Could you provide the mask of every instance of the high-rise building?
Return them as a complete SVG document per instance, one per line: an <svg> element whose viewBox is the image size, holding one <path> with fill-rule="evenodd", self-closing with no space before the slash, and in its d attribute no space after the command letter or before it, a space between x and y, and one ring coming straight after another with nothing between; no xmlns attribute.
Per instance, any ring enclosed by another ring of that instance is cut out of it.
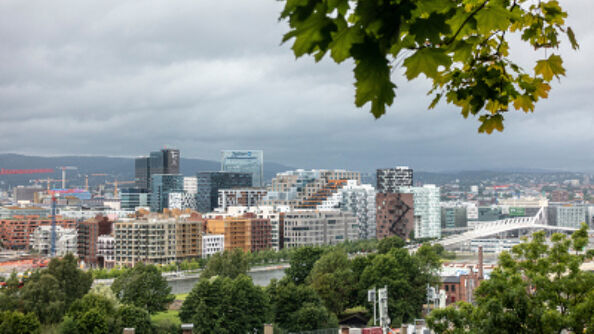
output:
<svg viewBox="0 0 594 334"><path fill-rule="evenodd" d="M150 200L151 211L156 212L162 212L164 208L169 208L169 194L175 192L183 192L183 176L179 174L155 174L151 176L151 196Z"/></svg>
<svg viewBox="0 0 594 334"><path fill-rule="evenodd" d="M415 225L415 238L441 238L441 220L440 197L440 188L433 185L425 185L422 187L400 187L399 191L403 193L412 193L414 201L414 215L420 217L420 220Z"/></svg>
<svg viewBox="0 0 594 334"><path fill-rule="evenodd" d="M139 207L150 207L150 194L148 188L144 189L136 188L125 188L120 190L120 206L122 210L134 210Z"/></svg>
<svg viewBox="0 0 594 334"><path fill-rule="evenodd" d="M549 225L564 227L575 228L580 228L582 223L587 222L588 211L588 207L582 204L553 203L548 207L548 219Z"/></svg>
<svg viewBox="0 0 594 334"><path fill-rule="evenodd" d="M135 159L135 187L142 190L148 190L150 187L150 161L149 157L139 157Z"/></svg>
<svg viewBox="0 0 594 334"><path fill-rule="evenodd" d="M163 149L163 150L150 153L149 157L139 157L135 159L135 184L136 188L149 190L151 186L151 176L157 174L179 174L180 166L180 151L177 149Z"/></svg>
<svg viewBox="0 0 594 334"><path fill-rule="evenodd" d="M218 206L218 193L220 189L229 189L239 187L251 187L253 178L251 174L247 173L223 172L201 172L197 173L197 177L198 191L196 196L197 202L197 208L199 212L206 213L211 211Z"/></svg>
<svg viewBox="0 0 594 334"><path fill-rule="evenodd" d="M252 186L257 187L262 187L264 182L263 171L263 150L223 150L221 159L221 170L227 172L250 173L252 177Z"/></svg>
<svg viewBox="0 0 594 334"><path fill-rule="evenodd" d="M393 193L398 192L398 188L404 186L409 187L413 185L413 171L410 167L400 166L395 168L381 169L377 169L377 192L382 193Z"/></svg>
<svg viewBox="0 0 594 334"><path fill-rule="evenodd" d="M196 194L197 192L197 179L194 175L193 177L184 177L184 192L190 194Z"/></svg>
<svg viewBox="0 0 594 334"><path fill-rule="evenodd" d="M233 188L231 189L220 189L218 192L218 207L225 210L230 206L243 206L248 207L257 206L260 202L267 194L267 190L264 188Z"/></svg>
<svg viewBox="0 0 594 334"><path fill-rule="evenodd" d="M277 174L269 186L267 195L263 200L261 204L266 205L276 206L280 205L295 208L312 208L318 206L330 196L346 185L349 180L355 181L358 186L360 184L361 177L359 172L355 172L342 170L312 170L308 171L300 169Z"/></svg>
<svg viewBox="0 0 594 334"><path fill-rule="evenodd" d="M170 192L168 200L168 209L175 209L184 210L188 209L193 210L197 210L196 195L191 193L181 192Z"/></svg>
<svg viewBox="0 0 594 334"><path fill-rule="evenodd" d="M414 205L413 194L399 193L376 193L376 235L378 240L391 236L397 236L405 240L409 238L410 234L414 229Z"/></svg>

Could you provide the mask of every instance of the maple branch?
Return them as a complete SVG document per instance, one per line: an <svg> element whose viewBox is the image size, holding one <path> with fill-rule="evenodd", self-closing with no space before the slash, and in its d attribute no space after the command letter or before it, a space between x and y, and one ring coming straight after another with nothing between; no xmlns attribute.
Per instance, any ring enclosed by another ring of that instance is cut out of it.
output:
<svg viewBox="0 0 594 334"><path fill-rule="evenodd" d="M462 29L475 14L479 11L484 8L489 1L490 0L486 0L478 7L472 12L470 14L462 23L460 26L451 38L447 41L444 43L447 45L451 44L456 38L461 31Z"/></svg>

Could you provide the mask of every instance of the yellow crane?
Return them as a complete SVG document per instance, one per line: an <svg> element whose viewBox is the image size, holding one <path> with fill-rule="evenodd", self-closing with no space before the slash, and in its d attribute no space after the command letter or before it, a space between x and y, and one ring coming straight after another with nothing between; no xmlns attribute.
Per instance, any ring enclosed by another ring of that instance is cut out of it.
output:
<svg viewBox="0 0 594 334"><path fill-rule="evenodd" d="M116 180L113 182L105 182L106 184L110 184L114 186L114 198L117 198L118 194L118 185L125 184L133 184L136 182L134 181L120 181Z"/></svg>

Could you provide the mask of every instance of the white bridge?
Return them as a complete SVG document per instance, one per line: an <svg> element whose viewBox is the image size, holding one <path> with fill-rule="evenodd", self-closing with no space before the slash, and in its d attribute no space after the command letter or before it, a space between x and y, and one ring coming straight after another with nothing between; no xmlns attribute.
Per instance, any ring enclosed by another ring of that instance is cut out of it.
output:
<svg viewBox="0 0 594 334"><path fill-rule="evenodd" d="M474 229L460 234L449 236L433 242L444 246L448 246L476 239L520 229L532 229L545 230L564 231L571 232L577 230L576 228L547 225L546 208L542 207L534 217L523 217L506 219L489 222L482 222L477 224ZM589 233L593 233L594 231L590 230Z"/></svg>

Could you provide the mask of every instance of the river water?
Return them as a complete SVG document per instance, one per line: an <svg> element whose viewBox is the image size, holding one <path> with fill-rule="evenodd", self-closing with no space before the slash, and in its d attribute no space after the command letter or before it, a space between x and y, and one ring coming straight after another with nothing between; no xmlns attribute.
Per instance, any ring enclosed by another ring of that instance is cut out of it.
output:
<svg viewBox="0 0 594 334"><path fill-rule="evenodd" d="M255 285L262 286L267 286L273 278L280 279L285 276L284 269L272 269L274 270L261 271L249 272L248 275L252 278ZM184 277L168 280L168 284L172 289L171 293L176 294L189 293L193 287L198 281L199 277L197 275L190 277Z"/></svg>

